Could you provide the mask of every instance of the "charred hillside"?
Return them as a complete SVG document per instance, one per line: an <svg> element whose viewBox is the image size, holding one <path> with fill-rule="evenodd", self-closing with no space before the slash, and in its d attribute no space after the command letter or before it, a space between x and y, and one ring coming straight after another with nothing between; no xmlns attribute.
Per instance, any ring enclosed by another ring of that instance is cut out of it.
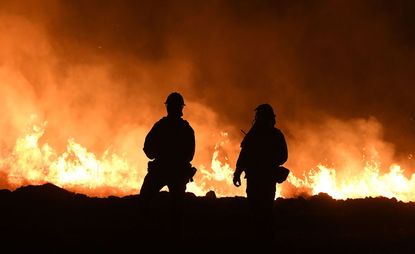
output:
<svg viewBox="0 0 415 254"><path fill-rule="evenodd" d="M144 217L138 195L122 197L94 198L70 192L50 184L39 186L25 186L14 191L0 190L0 201L2 205L0 212L2 220L0 221L2 245L7 246L18 252L22 250L37 250L59 252L63 250L85 248L97 251L116 251L126 248L139 252L143 248L156 250L162 248L169 249L172 237L168 222L169 201L167 192L161 192L154 202L151 211L151 218ZM399 202L395 199L379 198L371 198L340 201L323 194L307 198L277 199L275 203L275 219L277 226L277 233L275 237L275 246L277 250L296 252L315 251L330 253L344 252L349 253L412 253L415 249L412 242L415 235L415 204ZM224 245L243 249L249 245L252 234L247 203L244 197L217 198L213 195L197 197L188 192L185 202L185 216L183 238L183 245L188 251L204 250L208 247L217 248Z"/></svg>

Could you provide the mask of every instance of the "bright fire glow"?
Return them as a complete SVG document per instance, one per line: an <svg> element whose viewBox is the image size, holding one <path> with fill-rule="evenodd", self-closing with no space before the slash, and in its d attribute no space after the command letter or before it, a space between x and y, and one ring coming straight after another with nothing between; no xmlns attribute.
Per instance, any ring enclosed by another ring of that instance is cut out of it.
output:
<svg viewBox="0 0 415 254"><path fill-rule="evenodd" d="M137 193L140 179L137 174L137 170L133 166L128 164L124 157L114 154L109 154L107 150L100 159L72 139L68 140L67 148L65 152L59 155L47 143L39 147L39 140L44 133L44 126L39 126L35 125L30 133L18 139L12 153L7 157L0 160L1 171L7 175L9 184L15 188L23 185L32 184L42 184L49 182L66 189L95 196L122 195L126 195L132 193Z"/></svg>
<svg viewBox="0 0 415 254"><path fill-rule="evenodd" d="M45 131L46 123L42 125L34 125L27 134L17 139L14 147L8 156L3 156L0 160L0 173L7 177L7 181L11 189L30 184L37 185L49 182L66 189L91 196L105 197L110 195L121 196L137 194L143 181L142 165L134 165L123 156L105 151L100 158L72 139L68 140L66 150L60 155L46 143L40 146L39 141ZM301 178L295 176L294 171L290 174L288 180L277 188L277 196L284 196L282 190L288 185L307 190L313 195L324 192L336 199L361 198L382 196L397 199L404 202L415 201L415 173L408 178L404 174L404 170L397 164L391 165L387 173L381 175L379 164L374 161L367 161L363 169L354 172L353 177L338 177L335 168L330 168L320 164L316 168L304 173ZM244 188L235 188L232 183L233 170L226 156L224 162L219 159L219 151L224 142L218 142L213 153L210 168L200 165L194 181L188 184L187 191L192 192L198 196L203 196L210 190L215 191L217 196L245 196ZM284 197L291 197L288 193Z"/></svg>
<svg viewBox="0 0 415 254"><path fill-rule="evenodd" d="M407 202L415 200L415 173L408 178L404 176L404 171L400 166L395 164L390 166L388 174L380 174L380 170L378 164L374 163L367 163L360 173L354 177L342 179L337 178L335 169L326 167L322 165L317 165L318 171L311 170L303 180L297 178L293 175L290 175L288 181L296 187L306 187L311 189L313 195L323 192L328 194L336 199L375 197L381 196L389 198L395 198L401 201Z"/></svg>

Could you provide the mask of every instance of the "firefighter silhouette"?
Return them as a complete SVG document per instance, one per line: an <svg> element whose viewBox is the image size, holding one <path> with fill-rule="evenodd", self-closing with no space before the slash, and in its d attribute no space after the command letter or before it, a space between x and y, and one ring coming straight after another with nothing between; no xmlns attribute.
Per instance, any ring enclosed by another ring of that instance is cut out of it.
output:
<svg viewBox="0 0 415 254"><path fill-rule="evenodd" d="M281 172L279 167L287 161L288 155L286 140L283 134L279 129L275 127L276 122L273 108L268 104L261 104L255 110L256 112L252 127L245 136L241 144L241 149L237 160L236 167L233 178L234 185L238 187L241 185L241 175L244 171L247 183L246 190L247 198L250 206L255 232L252 234L259 240L272 240L274 237L274 225L273 213L276 188L276 184L281 182L278 175Z"/></svg>
<svg viewBox="0 0 415 254"><path fill-rule="evenodd" d="M167 96L165 103L167 111L167 116L163 117L157 122L154 125L146 136L143 149L146 155L150 160L148 163L148 171L144 179L140 192L140 198L143 205L148 207L150 202L154 197L164 186L168 187L171 204L171 227L173 234L178 237L181 233L182 219L183 214L182 207L187 183L191 181L196 169L190 165L195 153L195 140L194 131L188 122L182 118L183 114L184 100L181 94L174 92Z"/></svg>

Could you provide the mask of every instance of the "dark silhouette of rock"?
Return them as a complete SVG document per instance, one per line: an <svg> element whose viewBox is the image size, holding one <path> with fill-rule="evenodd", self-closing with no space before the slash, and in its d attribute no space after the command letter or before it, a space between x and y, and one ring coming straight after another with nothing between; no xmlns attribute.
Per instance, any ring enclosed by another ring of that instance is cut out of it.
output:
<svg viewBox="0 0 415 254"><path fill-rule="evenodd" d="M212 190L210 191L208 191L205 196L206 198L210 198L213 199L211 198L215 199L216 197L216 195L214 191Z"/></svg>
<svg viewBox="0 0 415 254"><path fill-rule="evenodd" d="M50 183L47 183L43 185L30 185L22 187L19 188L14 191L14 194L19 197L26 198L32 198L52 200L60 200L65 199L72 198L75 194Z"/></svg>

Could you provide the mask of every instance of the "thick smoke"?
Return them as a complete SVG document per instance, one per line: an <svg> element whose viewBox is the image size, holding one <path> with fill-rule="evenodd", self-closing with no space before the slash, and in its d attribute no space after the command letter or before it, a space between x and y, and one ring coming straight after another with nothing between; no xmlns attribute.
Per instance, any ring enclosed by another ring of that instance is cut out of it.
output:
<svg viewBox="0 0 415 254"><path fill-rule="evenodd" d="M38 121L47 121L47 128L42 140L61 150L65 149L66 140L71 137L98 154L111 147L143 165L145 159L141 150L144 136L153 123L164 114L163 101L170 91L181 91L186 99L185 117L194 125L197 137L197 152L195 160L198 164L208 165L221 132L227 132L231 145L225 152L231 166L235 163L241 135L240 129L249 130L255 106L266 101L273 105L277 113L277 124L286 134L290 151L288 164L298 175L319 163L345 165L346 158L340 154L351 153L353 158L363 156L360 151L374 148L385 165L397 161L413 168L410 158L413 152L415 136L414 87L410 84L414 79L415 19L412 14L415 10L415 4L409 1L242 1L41 1L16 2L4 0L0 5L0 74L2 107L0 120L3 146L8 148L27 127L31 115L36 115Z"/></svg>

